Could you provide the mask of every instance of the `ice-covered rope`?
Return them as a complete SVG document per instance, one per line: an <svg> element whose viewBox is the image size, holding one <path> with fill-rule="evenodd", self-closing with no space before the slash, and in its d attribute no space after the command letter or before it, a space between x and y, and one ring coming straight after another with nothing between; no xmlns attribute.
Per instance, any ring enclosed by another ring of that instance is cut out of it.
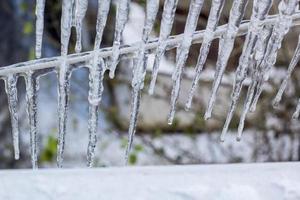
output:
<svg viewBox="0 0 300 200"><path fill-rule="evenodd" d="M0 67L0 78L3 79L10 74L24 74L30 71L47 70L47 72L52 71L59 68L60 66L62 56L55 57L38 59ZM86 52L70 54L66 56L66 62L71 65L86 62L92 59L94 55L103 58L107 58L112 56L112 47L108 47L97 50L87 51ZM135 57L135 53L139 50L140 42L135 42L137 43L121 45L120 50L120 54L123 59ZM179 35L170 36L167 42L168 50L175 48L179 45L183 37L183 34L177 34ZM202 43L205 31L204 29L199 31L195 31L192 42L193 44L197 44ZM249 20L243 20L239 28L237 36L245 35L248 31ZM149 40L145 47L146 50L154 51L157 47L159 43L157 38ZM227 25L222 25L217 28L213 39L219 38L226 30ZM297 26L300 25L300 11L297 11L293 16L293 26ZM277 15L271 15L262 23L267 24L275 24Z"/></svg>

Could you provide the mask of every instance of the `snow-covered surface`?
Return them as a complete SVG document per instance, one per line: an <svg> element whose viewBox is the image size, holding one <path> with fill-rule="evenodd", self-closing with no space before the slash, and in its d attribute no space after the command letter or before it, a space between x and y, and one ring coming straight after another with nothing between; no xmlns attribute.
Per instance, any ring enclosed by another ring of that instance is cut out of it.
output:
<svg viewBox="0 0 300 200"><path fill-rule="evenodd" d="M300 163L275 163L271 164L249 164L186 166L160 167L109 168L97 169L38 170L0 171L0 199L20 200L35 199L43 200L50 199L78 200L87 199L91 200L95 199L116 200L124 199L129 200L161 200L190 200L194 199L217 200L284 200L295 200L300 199Z"/></svg>

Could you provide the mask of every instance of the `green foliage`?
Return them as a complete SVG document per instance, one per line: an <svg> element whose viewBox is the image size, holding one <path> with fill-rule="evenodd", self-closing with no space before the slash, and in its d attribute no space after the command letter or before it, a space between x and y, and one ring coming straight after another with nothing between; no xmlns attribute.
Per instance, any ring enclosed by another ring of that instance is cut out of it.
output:
<svg viewBox="0 0 300 200"><path fill-rule="evenodd" d="M129 164L132 165L136 164L137 160L138 159L136 154L135 153L131 153L129 156Z"/></svg>
<svg viewBox="0 0 300 200"><path fill-rule="evenodd" d="M34 30L32 22L28 21L26 22L25 23L23 27L23 32L25 35L29 35L33 33L33 28Z"/></svg>
<svg viewBox="0 0 300 200"><path fill-rule="evenodd" d="M57 140L54 136L50 135L49 134L46 146L42 152L41 151L40 160L41 164L43 162L52 162L54 160L57 153Z"/></svg>

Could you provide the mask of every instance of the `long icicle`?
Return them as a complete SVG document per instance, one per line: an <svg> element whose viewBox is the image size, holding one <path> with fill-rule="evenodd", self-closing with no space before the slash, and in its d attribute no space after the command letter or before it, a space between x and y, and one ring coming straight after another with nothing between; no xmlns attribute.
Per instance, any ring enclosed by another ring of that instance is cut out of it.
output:
<svg viewBox="0 0 300 200"><path fill-rule="evenodd" d="M257 83L255 79L252 79L252 83L250 85L248 89L248 91L244 105L243 111L241 116L239 124L238 129L237 141L240 141L241 139L244 127L244 123L245 123L246 116L248 112L252 101Z"/></svg>
<svg viewBox="0 0 300 200"><path fill-rule="evenodd" d="M18 113L17 109L18 105L17 86L17 76L13 74L12 75L8 75L6 79L5 80L5 89L7 94L9 111L10 113L11 122L12 134L13 141L14 155L15 159L18 160L20 156L19 143L19 134L18 117Z"/></svg>
<svg viewBox="0 0 300 200"><path fill-rule="evenodd" d="M230 13L229 21L228 23L228 27L225 34L221 37L219 47L218 60L217 58L216 70L213 83L212 90L209 101L207 109L204 117L207 121L211 116L219 86L222 80L223 75L232 50L234 45L234 41L238 31L238 29L243 18L248 1L249 0L234 0Z"/></svg>
<svg viewBox="0 0 300 200"><path fill-rule="evenodd" d="M172 124L174 117L176 109L176 105L178 98L180 90L180 87L183 69L187 59L190 47L192 43L192 38L197 26L198 22L199 15L203 5L204 0L192 0L190 4L189 14L188 15L184 33L182 41L178 48L177 47L176 66L175 70L173 73L172 77L173 85L171 97L171 108L168 117L168 124Z"/></svg>
<svg viewBox="0 0 300 200"><path fill-rule="evenodd" d="M206 29L205 30L203 41L201 45L200 51L195 69L195 76L192 83L192 86L189 93L188 99L186 103L185 109L188 110L190 109L195 92L200 78L200 75L202 71L208 55L211 44L214 38L214 36L219 20L222 10L223 9L225 0L213 0L212 3L212 7L211 7L209 16Z"/></svg>
<svg viewBox="0 0 300 200"><path fill-rule="evenodd" d="M36 45L35 49L36 53L36 58L41 58L42 42L43 37L44 23L44 19L45 1L47 0L37 0L36 3L36 12L35 10L36 18Z"/></svg>
<svg viewBox="0 0 300 200"><path fill-rule="evenodd" d="M103 82L105 69L105 64L103 59L98 57L96 53L94 53L93 58L90 62L91 62L89 66L90 70L89 75L89 117L88 122L89 138L89 142L87 152L87 166L92 167L94 163L95 149L97 141L97 137L96 133L98 128L98 121L99 103L101 102L103 90L104 90L103 86ZM106 23L111 1L109 0L106 1L98 0L98 9L96 29L96 36L94 46L94 52L96 52L100 47L103 35L104 30Z"/></svg>
<svg viewBox="0 0 300 200"><path fill-rule="evenodd" d="M167 40L171 33L172 28L175 16L176 8L177 8L178 0L165 0L164 5L164 7L162 15L162 19L160 27L159 43L157 48L153 66L153 68L151 80L148 92L151 96L154 92L160 63L160 61L164 55L165 51L167 47Z"/></svg>
<svg viewBox="0 0 300 200"><path fill-rule="evenodd" d="M67 116L69 97L70 84L70 80L71 72L68 65L66 57L68 53L68 47L71 33L72 21L72 2L69 0L63 0L62 10L61 27L61 56L62 54L61 63L58 72L58 103L59 125L58 147L57 160L57 166L62 168L63 157L65 142L66 128Z"/></svg>
<svg viewBox="0 0 300 200"><path fill-rule="evenodd" d="M238 128L237 142L238 141L242 140L241 139L244 127L246 116L251 108L251 104L253 101L254 95L256 91L258 86L256 85L260 84L260 80L259 79L261 71L260 71L259 67L264 60L264 56L266 55L267 51L267 47L272 35L273 31L273 26L267 26L265 27L264 27L263 31L258 40L256 44L254 54L251 58L249 62L249 68L248 68L251 73L251 82L248 88L248 90L246 98L244 102L244 105ZM224 135L221 135L221 141L223 136L224 139Z"/></svg>
<svg viewBox="0 0 300 200"><path fill-rule="evenodd" d="M29 120L30 130L30 137L31 155L31 159L33 169L38 168L38 159L37 132L37 94L38 86L37 79L38 78L34 77L32 70L31 72L26 73L25 79L26 87L26 92L27 112Z"/></svg>
<svg viewBox="0 0 300 200"><path fill-rule="evenodd" d="M243 83L246 78L247 73L250 60L254 50L255 46L260 35L264 36L269 34L269 28L264 33L263 25L263 21L265 20L268 13L270 9L272 4L272 0L265 0L263 1L255 0L253 4L252 14L249 27L249 31L246 37L241 57L240 57L238 66L235 75L235 81L233 87L231 98L230 108L227 114L226 120L222 132L220 140L224 141L228 128L233 116L233 114L236 108L237 102L239 98Z"/></svg>
<svg viewBox="0 0 300 200"><path fill-rule="evenodd" d="M148 42L157 14L159 6L159 0L147 0L146 17L144 26L143 30L142 41L140 46L136 63L134 64L132 84L133 89L132 94L131 112L130 123L128 133L128 143L125 154L125 164L127 164L129 155L131 149L136 128L139 109L140 106L141 92L144 86L144 81L146 73L147 55L145 47Z"/></svg>
<svg viewBox="0 0 300 200"><path fill-rule="evenodd" d="M120 49L122 34L125 27L125 25L128 19L129 9L130 0L119 0L117 6L116 26L115 29L114 40L112 50L112 54L110 68L110 72L109 74L110 78L114 78L117 65L119 61Z"/></svg>
<svg viewBox="0 0 300 200"><path fill-rule="evenodd" d="M282 0L279 4L278 8L279 12L279 16L278 17L277 22L274 26L274 29L268 45L265 57L262 63L259 67L259 68L261 72L259 79L255 95L251 106L251 110L252 112L256 109L256 104L261 94L263 89L264 83L268 81L269 79L270 70L274 65L276 61L278 51L281 47L281 44L284 37L288 32L290 28L292 25L292 16L295 11L295 8L298 2L297 0L291 0L286 2L286 0Z"/></svg>
<svg viewBox="0 0 300 200"><path fill-rule="evenodd" d="M280 101L281 101L282 97L287 85L293 71L298 62L299 62L300 58L300 36L299 34L298 43L292 59L289 66L285 77L281 84L277 94L273 101L273 105L274 107L278 106Z"/></svg>
<svg viewBox="0 0 300 200"><path fill-rule="evenodd" d="M87 155L87 163L88 167L92 167L94 161L95 149L97 141L97 134L96 136L98 125L98 117L99 105L101 101L104 88L103 85L104 73L106 69L105 66L103 59L96 56L94 56L92 63L90 66L89 81L89 94L88 98L89 102L89 119L88 123L89 137L89 141Z"/></svg>
<svg viewBox="0 0 300 200"><path fill-rule="evenodd" d="M76 53L77 53L81 52L82 48L82 23L86 13L88 6L88 0L75 0L75 5L74 14L75 22L74 22L76 30L76 44L75 49Z"/></svg>

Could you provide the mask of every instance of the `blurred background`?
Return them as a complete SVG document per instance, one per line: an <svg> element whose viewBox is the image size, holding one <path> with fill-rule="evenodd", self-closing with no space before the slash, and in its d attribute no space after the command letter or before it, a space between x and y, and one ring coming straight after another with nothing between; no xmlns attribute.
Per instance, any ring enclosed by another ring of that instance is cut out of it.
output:
<svg viewBox="0 0 300 200"><path fill-rule="evenodd" d="M293 27L285 38L278 55L276 66L272 71L271 79L266 86L256 112L248 115L242 142L236 142L235 137L242 106L241 102L230 126L230 132L224 143L219 143L219 137L228 109L234 74L243 45L245 37L237 37L233 51L219 93L212 119L205 121L203 117L211 89L218 49L218 40L214 40L206 63L192 108L189 112L184 111L184 105L192 80L188 77L184 77L176 116L174 124L169 126L166 119L168 114L171 89L171 74L173 69L176 50L168 51L161 63L161 68L164 73L159 74L157 87L153 96L147 94L151 73L147 73L145 86L143 93L137 131L132 152L129 161L131 165L158 165L257 162L294 161L300 160L300 122L291 122L291 116L296 106L300 91L298 86L300 71L296 68L279 108L273 109L271 103L291 59L298 40L299 28ZM122 60L117 69L117 77L111 81L106 75L104 84L105 90L101 105L96 153L96 167L102 167L123 165L129 120L131 93L130 81L132 76L131 66L133 60ZM9 1L0 1L0 67L23 61L34 59L35 29L34 0L11 0ZM87 118L88 114L88 70L83 68L73 72L71 82L71 92L65 155L64 167L86 167L86 154L88 142ZM57 121L57 78L54 72L40 78L40 87L38 95L38 127L39 167L56 167ZM24 81L21 77L18 81L19 113L21 156L20 160L14 161L10 120L3 80L0 85L0 168L30 168L29 127L25 104ZM60 55L60 29L61 1L57 0L46 1L43 58ZM145 0L133 0L130 6L129 20L125 29L123 37L123 44L129 44L140 40L145 12ZM89 0L89 6L83 27L83 51L91 50L94 42L97 11L97 0ZM172 35L183 33L190 1L179 0ZM102 47L112 46L115 18L115 4L112 4L104 36ZM189 57L185 70L192 72L197 61L200 45L193 45ZM202 9L198 24L198 30L205 29L211 3L207 0ZM232 0L227 0L220 21L220 25L227 23ZM163 6L164 1L160 0L161 5L152 38L158 37ZM75 40L75 31L71 38L70 53L74 52ZM251 0L247 8L245 19L249 19L252 8ZM270 13L276 15L278 2L275 1ZM149 56L149 66L154 57ZM241 99L245 97L245 90Z"/></svg>

